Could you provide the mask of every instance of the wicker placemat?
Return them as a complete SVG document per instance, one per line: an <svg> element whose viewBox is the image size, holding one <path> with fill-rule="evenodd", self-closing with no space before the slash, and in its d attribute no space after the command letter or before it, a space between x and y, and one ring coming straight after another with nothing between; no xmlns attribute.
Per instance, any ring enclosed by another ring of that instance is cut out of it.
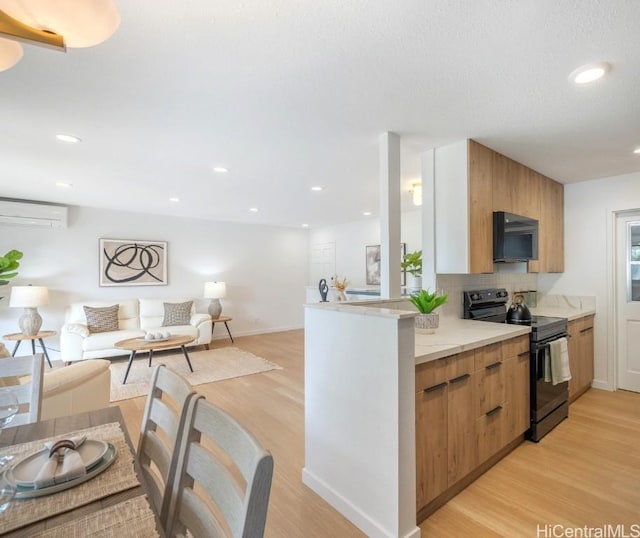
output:
<svg viewBox="0 0 640 538"><path fill-rule="evenodd" d="M134 498L95 512L59 526L34 534L33 538L67 538L72 537L95 538L121 538L125 536L133 536L141 538L159 537L156 527L154 514L145 495Z"/></svg>
<svg viewBox="0 0 640 538"><path fill-rule="evenodd" d="M12 454L20 458L41 450L45 442L77 435L85 435L90 439L101 440L113 444L117 450L116 460L108 469L91 479L75 487L54 494L36 498L21 500L12 500L0 518L0 534L70 510L116 493L137 486L139 482L133 466L133 456L118 422L102 425L66 433L62 435L3 448L0 454Z"/></svg>

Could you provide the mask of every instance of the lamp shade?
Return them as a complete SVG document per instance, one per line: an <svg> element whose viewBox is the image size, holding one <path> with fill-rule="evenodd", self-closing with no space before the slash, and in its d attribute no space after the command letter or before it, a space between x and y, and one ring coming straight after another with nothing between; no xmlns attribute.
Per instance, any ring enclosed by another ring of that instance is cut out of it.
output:
<svg viewBox="0 0 640 538"><path fill-rule="evenodd" d="M22 46L18 43L11 40L0 38L0 72L12 68L22 58L23 54Z"/></svg>
<svg viewBox="0 0 640 538"><path fill-rule="evenodd" d="M412 200L414 205L417 206L421 206L422 204L422 184L420 183L414 183L412 186Z"/></svg>
<svg viewBox="0 0 640 538"><path fill-rule="evenodd" d="M47 287L39 286L15 286L11 288L10 307L18 307L31 308L45 305L49 303L49 295Z"/></svg>
<svg viewBox="0 0 640 538"><path fill-rule="evenodd" d="M113 0L0 0L0 9L13 18L29 26L42 30L53 32L63 37L67 47L80 48L93 46L106 40L115 32L120 22L120 15Z"/></svg>
<svg viewBox="0 0 640 538"><path fill-rule="evenodd" d="M204 288L204 298L218 299L226 296L226 282L215 282L206 282Z"/></svg>

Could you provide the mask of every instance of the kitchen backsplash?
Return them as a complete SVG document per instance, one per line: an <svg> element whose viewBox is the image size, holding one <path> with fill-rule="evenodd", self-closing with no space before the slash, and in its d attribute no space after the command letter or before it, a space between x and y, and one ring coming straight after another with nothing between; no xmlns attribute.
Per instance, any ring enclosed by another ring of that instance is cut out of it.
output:
<svg viewBox="0 0 640 538"><path fill-rule="evenodd" d="M436 278L437 288L448 294L449 298L448 302L439 309L440 315L462 318L462 291L491 288L506 288L511 299L514 291L522 291L537 290L537 275L533 273L514 273L499 273L474 275L456 274L438 274Z"/></svg>

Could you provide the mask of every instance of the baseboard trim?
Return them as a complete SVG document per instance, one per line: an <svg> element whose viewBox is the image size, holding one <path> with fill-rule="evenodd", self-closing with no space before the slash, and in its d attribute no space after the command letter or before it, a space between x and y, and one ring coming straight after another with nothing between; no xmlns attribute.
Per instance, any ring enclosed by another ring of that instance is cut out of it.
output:
<svg viewBox="0 0 640 538"><path fill-rule="evenodd" d="M322 498L368 536L372 538L419 538L421 530L417 526L401 537L396 534L391 534L365 513L306 468L302 469L302 482Z"/></svg>
<svg viewBox="0 0 640 538"><path fill-rule="evenodd" d="M262 334L266 334L290 331L295 330L303 329L305 325L298 325L296 326L278 327L236 332L233 330L233 326L229 326L235 339L236 337L249 336L253 336ZM229 337L225 330L225 332L215 336L212 340L229 340Z"/></svg>

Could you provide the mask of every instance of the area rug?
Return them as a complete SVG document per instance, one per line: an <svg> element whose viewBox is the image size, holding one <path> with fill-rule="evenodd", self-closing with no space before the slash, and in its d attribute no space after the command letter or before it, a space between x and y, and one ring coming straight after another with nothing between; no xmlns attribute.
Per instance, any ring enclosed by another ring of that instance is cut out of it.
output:
<svg viewBox="0 0 640 538"><path fill-rule="evenodd" d="M181 375L190 383L195 386L201 384L270 371L281 367L261 357L235 347L226 347L205 351L189 351L189 356L194 372L190 372L185 358L182 352L169 354L159 353L154 354L152 364L164 364ZM135 358L128 376L126 384L122 384L126 369L128 359L111 359L111 401L117 401L147 395L149 390L149 380L152 369L148 365L148 355L142 354Z"/></svg>

